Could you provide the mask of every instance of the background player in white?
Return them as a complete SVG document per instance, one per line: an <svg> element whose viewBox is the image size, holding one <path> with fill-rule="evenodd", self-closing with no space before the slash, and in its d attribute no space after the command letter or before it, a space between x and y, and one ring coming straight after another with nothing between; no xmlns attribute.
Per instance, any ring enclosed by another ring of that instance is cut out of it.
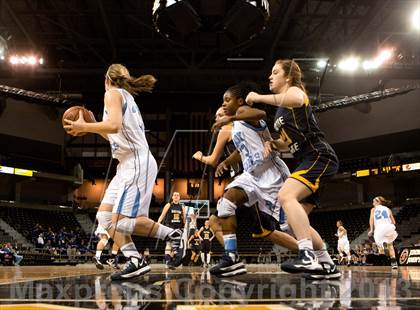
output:
<svg viewBox="0 0 420 310"><path fill-rule="evenodd" d="M195 233L194 232L197 230L197 221L199 209L195 207L186 206L186 213L185 211L186 217L186 226L187 238L188 238Z"/></svg>
<svg viewBox="0 0 420 310"><path fill-rule="evenodd" d="M388 254L391 260L391 265L393 269L398 269L398 264L396 260L395 251L393 245L394 240L396 239L398 235L396 231L395 224L395 220L391 211L386 205L390 205L390 201L386 200L383 196L379 196L374 198L372 202L373 206L371 210L369 223L370 227L368 234L370 237L373 234L376 245L381 248L385 248L385 254Z"/></svg>
<svg viewBox="0 0 420 310"><path fill-rule="evenodd" d="M350 266L351 264L351 260L350 245L347 234L347 230L345 229L341 220L336 221L337 231L336 237L338 238L337 247L338 252L341 258L344 258L344 254L346 255L347 259L347 265Z"/></svg>
<svg viewBox="0 0 420 310"><path fill-rule="evenodd" d="M81 112L77 121L65 120L66 124L64 128L69 134L74 135L84 132L88 132L100 134L110 142L113 157L119 161L117 172L108 187L97 214L98 223L106 229L109 234L120 247L122 253L129 259L124 269L111 275L111 280L120 280L135 277L150 271L150 267L137 250L131 238L132 234L174 241L174 253L182 253L179 249L182 232L157 223L148 218L150 201L152 196L153 186L157 173L157 163L150 151L145 134L145 126L139 109L132 95L141 92L151 92L157 79L150 75L141 76L137 78L131 76L126 67L120 64L113 64L108 69L105 76L104 114L102 122L86 123ZM174 264L180 265L182 257L178 257Z"/></svg>

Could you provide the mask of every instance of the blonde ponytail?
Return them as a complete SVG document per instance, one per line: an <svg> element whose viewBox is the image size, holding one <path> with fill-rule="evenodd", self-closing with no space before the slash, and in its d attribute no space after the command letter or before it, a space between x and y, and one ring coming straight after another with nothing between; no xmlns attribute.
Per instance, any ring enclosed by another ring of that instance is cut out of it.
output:
<svg viewBox="0 0 420 310"><path fill-rule="evenodd" d="M123 65L119 64L113 64L107 69L106 77L111 83L113 85L126 90L132 94L137 94L141 92L150 92L152 91L157 80L154 76L150 75L143 75L139 77L132 77L129 72L127 68Z"/></svg>

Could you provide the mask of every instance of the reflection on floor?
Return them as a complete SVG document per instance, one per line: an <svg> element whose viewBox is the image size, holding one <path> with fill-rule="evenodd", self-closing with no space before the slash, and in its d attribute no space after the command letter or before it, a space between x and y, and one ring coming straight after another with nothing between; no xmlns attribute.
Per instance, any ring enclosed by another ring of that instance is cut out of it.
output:
<svg viewBox="0 0 420 310"><path fill-rule="evenodd" d="M358 267L342 268L343 277L339 280L309 281L297 275L284 273L275 265L248 265L248 274L226 279L211 276L207 270L197 267L185 267L169 272L160 265L152 265L152 272L134 280L116 283L109 281L108 276L111 270L99 272L90 265L71 267L2 267L0 278L0 309L60 309L81 308L118 309L124 306L130 309L242 309L250 310L257 309L324 309L334 307L342 308L381 309L387 308L398 309L420 306L420 267L401 267L396 271L392 271L390 267Z"/></svg>

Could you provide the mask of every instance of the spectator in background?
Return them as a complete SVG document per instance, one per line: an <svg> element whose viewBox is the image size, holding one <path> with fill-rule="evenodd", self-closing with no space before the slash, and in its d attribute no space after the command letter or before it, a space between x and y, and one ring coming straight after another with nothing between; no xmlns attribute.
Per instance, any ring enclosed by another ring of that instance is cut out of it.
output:
<svg viewBox="0 0 420 310"><path fill-rule="evenodd" d="M257 263L260 264L264 263L264 253L262 247L261 248L260 246L258 255L257 259Z"/></svg>
<svg viewBox="0 0 420 310"><path fill-rule="evenodd" d="M44 249L49 250L51 253L52 248L53 249L52 245L51 240L47 240L47 243L45 244Z"/></svg>
<svg viewBox="0 0 420 310"><path fill-rule="evenodd" d="M14 261L14 265L17 266L19 265L23 258L23 256L17 254L17 253L13 247L11 243L7 243L2 250L13 255Z"/></svg>
<svg viewBox="0 0 420 310"><path fill-rule="evenodd" d="M44 242L43 235L44 234L40 233L37 240L37 248L41 248L41 250L44 246Z"/></svg>
<svg viewBox="0 0 420 310"><path fill-rule="evenodd" d="M366 265L366 256L364 252L363 246L362 245L358 245L356 248L356 256L357 254L359 264L364 265Z"/></svg>
<svg viewBox="0 0 420 310"><path fill-rule="evenodd" d="M372 254L377 255L382 254L384 253L380 253L380 252L376 244L377 243L372 243Z"/></svg>

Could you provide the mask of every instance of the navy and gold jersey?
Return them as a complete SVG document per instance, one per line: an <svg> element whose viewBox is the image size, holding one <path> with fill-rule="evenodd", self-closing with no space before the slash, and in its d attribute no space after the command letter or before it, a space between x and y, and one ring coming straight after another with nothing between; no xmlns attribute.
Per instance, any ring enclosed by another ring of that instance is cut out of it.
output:
<svg viewBox="0 0 420 310"><path fill-rule="evenodd" d="M212 231L208 228L204 227L200 234L200 236L201 236L203 240L208 240L208 242L213 235Z"/></svg>
<svg viewBox="0 0 420 310"><path fill-rule="evenodd" d="M305 101L303 106L298 108L279 107L276 114L274 126L275 130L278 131L282 140L287 142L290 151L298 162L297 169L289 176L304 184L312 191L313 195L309 197L316 205L317 197L315 194L323 183L337 173L339 164L337 156L334 150L326 141L323 133L319 128L307 96L305 96Z"/></svg>
<svg viewBox="0 0 420 310"><path fill-rule="evenodd" d="M200 238L197 236L198 237L194 237L191 241L191 245L194 246L200 246L201 242Z"/></svg>
<svg viewBox="0 0 420 310"><path fill-rule="evenodd" d="M166 222L165 220L166 225L172 228L178 229L183 227L184 226L183 221L183 210L182 205L178 204L171 203L171 205L166 216Z"/></svg>
<svg viewBox="0 0 420 310"><path fill-rule="evenodd" d="M298 160L310 154L337 157L334 151L331 147L325 140L324 133L320 130L307 96L305 96L305 101L303 106L298 108L279 107L276 113L274 125L275 130L279 133L282 140L287 142L291 152L294 156Z"/></svg>

